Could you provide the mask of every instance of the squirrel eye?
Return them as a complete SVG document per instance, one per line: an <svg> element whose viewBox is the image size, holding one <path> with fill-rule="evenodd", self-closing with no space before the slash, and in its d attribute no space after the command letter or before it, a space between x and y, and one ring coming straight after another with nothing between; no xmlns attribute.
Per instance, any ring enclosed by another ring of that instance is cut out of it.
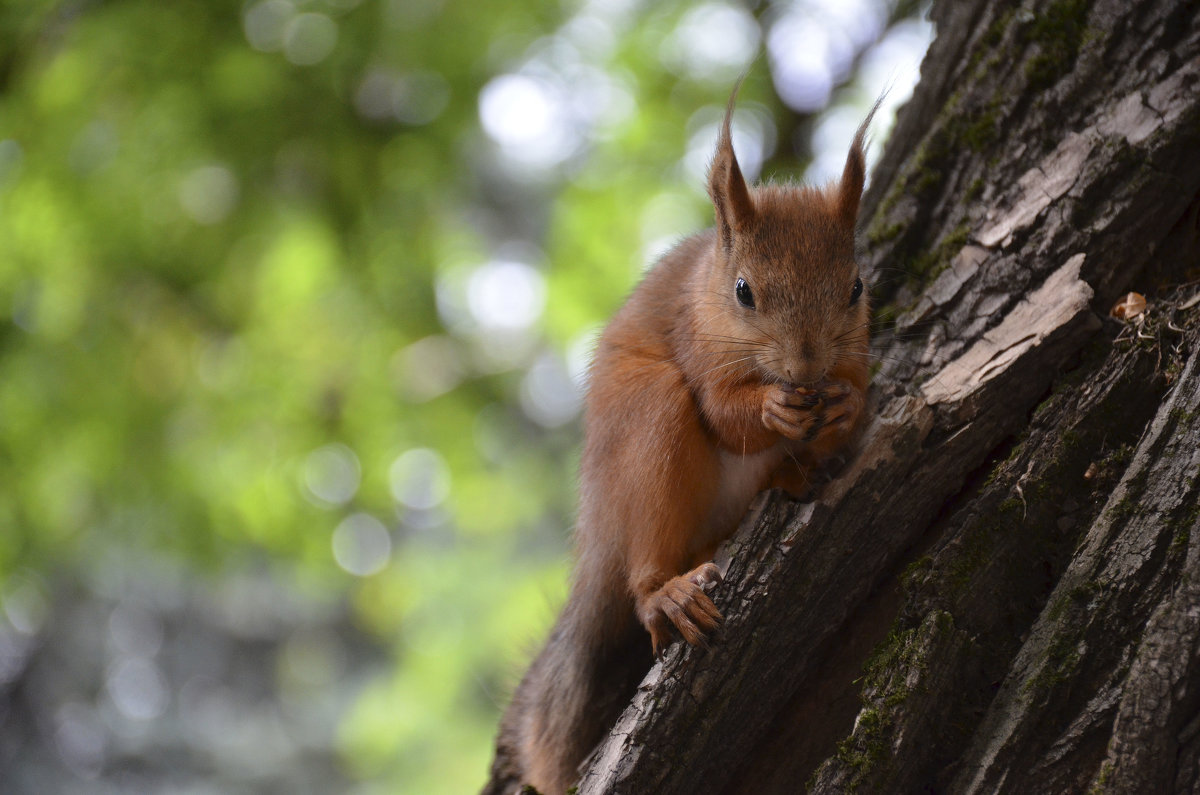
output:
<svg viewBox="0 0 1200 795"><path fill-rule="evenodd" d="M735 294L739 303L743 306L751 309L755 308L754 298L750 287L744 279L740 278L736 281L735 290Z"/></svg>
<svg viewBox="0 0 1200 795"><path fill-rule="evenodd" d="M849 303L851 307L858 301L863 291L863 284L861 278L856 278L851 294Z"/></svg>

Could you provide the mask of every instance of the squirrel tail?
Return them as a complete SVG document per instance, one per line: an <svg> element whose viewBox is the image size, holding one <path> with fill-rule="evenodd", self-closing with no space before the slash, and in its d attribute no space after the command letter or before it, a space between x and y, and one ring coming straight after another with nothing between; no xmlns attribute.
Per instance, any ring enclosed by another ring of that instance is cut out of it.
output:
<svg viewBox="0 0 1200 795"><path fill-rule="evenodd" d="M618 717L652 662L649 643L633 615L632 604L614 604L613 594L625 594L624 583L598 582L584 574L602 571L617 572L616 567L593 566L581 561L572 593L546 643L522 679L501 722L491 780L482 795L498 795L518 792L521 785L531 785L544 795L560 795L579 779L579 766Z"/></svg>

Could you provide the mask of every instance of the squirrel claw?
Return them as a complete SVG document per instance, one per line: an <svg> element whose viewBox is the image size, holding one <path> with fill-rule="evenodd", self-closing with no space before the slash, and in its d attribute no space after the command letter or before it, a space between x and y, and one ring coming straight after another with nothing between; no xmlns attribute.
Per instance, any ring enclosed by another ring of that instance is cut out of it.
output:
<svg viewBox="0 0 1200 795"><path fill-rule="evenodd" d="M856 418L862 407L862 399L852 400L850 391L846 390L840 393L835 401L831 401L826 404L825 425L842 425Z"/></svg>
<svg viewBox="0 0 1200 795"><path fill-rule="evenodd" d="M671 643L673 630L690 645L707 647L710 636L723 621L721 614L704 590L705 585L722 581L719 569L710 561L683 575L674 577L641 601L638 611L639 618L650 634L655 658L661 658Z"/></svg>
<svg viewBox="0 0 1200 795"><path fill-rule="evenodd" d="M686 575L688 579L702 588L712 584L723 582L723 577L719 569L715 563L707 562L698 566Z"/></svg>

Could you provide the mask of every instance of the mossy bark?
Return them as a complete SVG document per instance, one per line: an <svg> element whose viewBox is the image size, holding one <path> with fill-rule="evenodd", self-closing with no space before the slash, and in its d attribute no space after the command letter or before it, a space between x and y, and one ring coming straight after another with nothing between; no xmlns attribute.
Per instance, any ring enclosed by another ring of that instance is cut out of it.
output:
<svg viewBox="0 0 1200 795"><path fill-rule="evenodd" d="M676 646L654 667L584 774L578 792L677 793L848 792L1191 792L1200 782L1200 327L1200 229L1200 5L1169 0L1064 0L1054 3L967 0L934 5L938 34L864 199L864 261L890 323L875 339L874 418L858 451L811 504L766 494L718 557L727 577L714 596L727 622L710 650ZM1147 295L1151 308L1133 322L1105 318L1116 297L1132 288Z"/></svg>

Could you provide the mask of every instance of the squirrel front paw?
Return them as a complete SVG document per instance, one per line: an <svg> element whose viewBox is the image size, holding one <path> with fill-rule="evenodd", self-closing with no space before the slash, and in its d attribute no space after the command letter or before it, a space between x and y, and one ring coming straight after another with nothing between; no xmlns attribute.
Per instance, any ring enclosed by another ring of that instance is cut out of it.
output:
<svg viewBox="0 0 1200 795"><path fill-rule="evenodd" d="M856 424L862 412L865 402L864 393L843 382L829 382L821 387L821 425L808 440L816 447L839 446L844 437Z"/></svg>
<svg viewBox="0 0 1200 795"><path fill-rule="evenodd" d="M862 393L842 381L824 381L812 388L774 384L768 389L763 403L762 418L765 426L785 437L797 441L811 443L842 435L855 424L862 410L864 402Z"/></svg>
<svg viewBox="0 0 1200 795"><path fill-rule="evenodd" d="M825 420L820 409L824 396L819 390L772 383L768 388L764 397L762 409L762 422L769 429L789 439L797 441L808 441L816 435L824 425Z"/></svg>
<svg viewBox="0 0 1200 795"><path fill-rule="evenodd" d="M705 585L722 581L721 575L716 565L710 562L701 565L686 574L672 578L656 590L638 600L637 614L640 621L650 634L655 657L661 657L672 641L672 627L691 645L707 645L708 637L721 623L723 617L703 589Z"/></svg>

